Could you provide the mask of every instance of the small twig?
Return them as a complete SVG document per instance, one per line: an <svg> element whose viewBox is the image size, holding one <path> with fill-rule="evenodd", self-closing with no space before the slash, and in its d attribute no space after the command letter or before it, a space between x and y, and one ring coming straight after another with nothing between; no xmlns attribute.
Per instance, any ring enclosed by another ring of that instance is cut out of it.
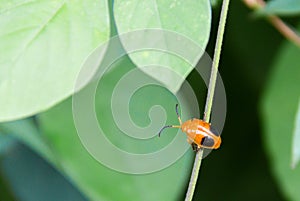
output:
<svg viewBox="0 0 300 201"><path fill-rule="evenodd" d="M230 0L223 0L222 8L221 13L219 24L218 31L215 48L211 74L210 79L208 90L204 115L204 121L209 122L213 100L216 83L217 76L220 57L223 38L228 10ZM193 168L190 180L189 186L187 191L185 200L187 201L191 201L193 197L194 192L200 168L203 154L203 150L201 148L196 154Z"/></svg>
<svg viewBox="0 0 300 201"><path fill-rule="evenodd" d="M295 31L284 22L278 17L274 15L271 15L267 17L268 21L285 37L292 42L299 46L300 46L300 37L296 31ZM255 10L263 8L265 6L265 2L262 0L243 0L246 5L250 8L254 9Z"/></svg>

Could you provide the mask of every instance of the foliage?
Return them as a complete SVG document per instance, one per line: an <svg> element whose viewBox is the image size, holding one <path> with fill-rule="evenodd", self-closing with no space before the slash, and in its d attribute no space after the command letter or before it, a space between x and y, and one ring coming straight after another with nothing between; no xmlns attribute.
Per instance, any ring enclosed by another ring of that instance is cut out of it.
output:
<svg viewBox="0 0 300 201"><path fill-rule="evenodd" d="M293 200L299 199L300 195L297 186L299 185L300 177L300 168L292 169L291 166L291 160L293 156L292 148L293 142L293 136L296 119L296 115L298 108L300 76L300 70L298 65L296 65L299 59L300 49L292 44L285 44L278 54L277 60L274 61L274 68L263 102L263 107L265 138L266 147L270 155L272 168L279 180L279 183L282 189L284 189L288 196Z"/></svg>
<svg viewBox="0 0 300 201"><path fill-rule="evenodd" d="M10 1L2 0L0 3L0 11L1 15L0 20L0 78L1 82L0 89L0 93L1 97L6 97L0 99L0 121L7 121L29 116L45 110L56 104L72 94L74 86L73 85L81 68L82 64L86 58L94 48L108 39L110 34L108 10L106 1L81 0L75 1L65 1L61 0L49 1L32 1L14 0ZM33 101L33 94L37 94L36 95Z"/></svg>
<svg viewBox="0 0 300 201"><path fill-rule="evenodd" d="M266 5L260 12L260 13L269 15L273 14L284 15L296 15L300 13L300 2L297 0L271 0L273 1L269 1Z"/></svg>
<svg viewBox="0 0 300 201"><path fill-rule="evenodd" d="M114 8L111 2L101 1L37 1L1 0L0 5L0 122L0 170L0 200L7 200L101 200L182 200L185 194L194 153L190 150L175 163L160 171L141 175L124 174L108 168L94 159L81 143L73 121L71 95L74 91L74 83L86 58L100 45L104 45L107 54L102 58L107 58L111 47L105 43L112 36L134 30L148 28L161 28L177 32L188 37L212 55L218 21L219 6L211 13L210 2L217 4L217 1L201 1L189 0L154 2L132 0L128 1L114 1ZM292 146L300 146L292 138L298 127L296 121L299 99L300 74L299 69L299 48L285 39L263 19L253 19L243 3L239 1L231 1L220 64L220 72L226 88L227 95L228 111L225 128L222 134L222 147L204 159L196 189L195 200L299 200L300 164L291 170ZM108 134L107 138L120 148L130 152L147 152L161 149L173 140L176 130L169 130L160 138L155 137L144 141L138 141L125 135L115 123L110 104L113 89L123 75L134 69L140 70L164 83L166 87L154 86L143 87L132 96L129 104L131 119L139 126L144 127L151 124L152 119L149 110L153 105L161 105L166 109L167 124L177 124L174 108L177 101L171 92L176 92L181 85L159 71L147 71L140 67L153 63L169 67L187 80L195 91L202 111L206 92L200 77L192 68L193 64L188 64L167 53L155 53L148 50L142 52L129 54L118 59L100 81L95 96L95 111L100 123ZM275 15L296 16L300 11L297 0L276 0L268 1L265 8L259 11L263 15ZM184 99L181 109L185 120L195 114L190 100ZM127 48L126 41L120 39L119 52L126 52ZM289 21L292 25L299 24L299 17L293 17ZM118 161L120 166L130 165L129 160L123 159ZM120 104L127 98L119 97ZM110 152L105 154L114 157ZM181 143L186 143L184 137ZM194 57L199 58L201 53ZM30 187L34 187L34 193Z"/></svg>

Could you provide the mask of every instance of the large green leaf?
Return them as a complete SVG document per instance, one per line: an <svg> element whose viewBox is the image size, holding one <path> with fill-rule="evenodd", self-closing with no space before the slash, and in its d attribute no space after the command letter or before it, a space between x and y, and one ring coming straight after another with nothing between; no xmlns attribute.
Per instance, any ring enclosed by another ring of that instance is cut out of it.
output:
<svg viewBox="0 0 300 201"><path fill-rule="evenodd" d="M126 166L132 166L132 161L125 157L119 157L107 150L102 153L111 158L116 160L118 167L111 169L96 161L84 147L81 143L76 131L72 115L72 107L71 100L69 99L61 104L38 116L41 127L48 139L60 162L63 172L74 181L74 182L91 200L167 200L174 200L184 192L190 170L191 160L191 150L175 163L160 171L148 174L136 175L121 173L114 170ZM163 149L173 138L178 130L166 130L164 134L161 138L156 137L161 125L157 124L155 129L150 133L139 133L140 137L152 135L152 138L145 140L138 140L128 136L117 127L111 109L111 101L113 94L114 88L118 82L129 70L136 69L128 60L126 61L122 60L100 80L95 99L96 114L107 138L116 146L120 149L133 153L147 153ZM132 119L138 126L145 127L151 122L148 116L148 110L154 105L159 104L166 108L168 115L167 123L178 124L175 111L175 104L177 103L172 94L162 87L154 86L149 86L139 90L132 96L130 104L130 112ZM126 97L121 95L118 99L120 104L126 105ZM100 148L104 146L103 142L93 140L96 146ZM152 158L158 163L163 163L166 159ZM182 138L182 143L188 145L183 134L178 134ZM190 117L192 113L187 110L184 112ZM90 133L84 133L79 137L83 138ZM84 106L81 112L89 112ZM137 163L143 165L145 162L141 160ZM172 152L170 152L168 157L172 157ZM183 107L189 103L185 102L182 106ZM120 110L117 115L122 115Z"/></svg>
<svg viewBox="0 0 300 201"><path fill-rule="evenodd" d="M0 156L13 146L14 146L16 142L15 139L14 139L10 136L9 135L5 135L1 130L0 133Z"/></svg>
<svg viewBox="0 0 300 201"><path fill-rule="evenodd" d="M38 1L10 0L0 0L0 97L0 121L4 121L11 120L31 115L47 109L70 95L73 91L73 85L81 66L85 59L93 49L109 37L109 26L108 7L106 1L82 0L71 1L59 0L52 1L42 0Z"/></svg>
<svg viewBox="0 0 300 201"><path fill-rule="evenodd" d="M14 122L2 123L0 125L0 175L5 182L1 186L1 199L8 200L4 195L9 193L19 200L28 200L32 201L37 200L85 200L82 196L63 176L44 160L41 157L45 159L53 165L57 167L59 166L51 149L42 135L38 131L34 123L33 119L27 119L23 120L19 120ZM36 189L36 193L32 193L32 189ZM24 146L24 144L29 146L30 148ZM31 170L35 170L33 175ZM5 186L7 187L6 192L5 191Z"/></svg>
<svg viewBox="0 0 300 201"><path fill-rule="evenodd" d="M298 0L270 0L272 1L268 1L266 5L263 9L258 12L261 14L268 14L268 15L272 14L279 15L293 15L300 14L300 1Z"/></svg>
<svg viewBox="0 0 300 201"><path fill-rule="evenodd" d="M51 149L47 143L45 139L37 129L35 124L34 123L33 119L22 119L24 120L20 120L12 122L1 123L0 126L0 135L7 136L12 136L33 149L43 157L54 164L57 164L55 157ZM2 141L0 144L3 143Z"/></svg>
<svg viewBox="0 0 300 201"><path fill-rule="evenodd" d="M29 148L19 143L14 143L17 145L9 149L1 159L0 164L0 175L5 179L5 183L8 187L8 191L17 199L14 200L29 201L52 201L56 200L69 201L86 201L85 197L61 174L38 155ZM1 193L1 200L9 201ZM3 190L1 185L0 193Z"/></svg>
<svg viewBox="0 0 300 201"><path fill-rule="evenodd" d="M300 194L299 187L300 185L300 166L298 166L294 169L291 168L292 148L292 140L296 115L297 111L300 92L299 93L300 79L300 74L299 61L300 49L293 44L286 42L274 63L273 70L270 81L268 86L262 103L263 117L263 122L265 134L264 138L268 153L270 157L271 166L281 188L291 200L300 200Z"/></svg>
<svg viewBox="0 0 300 201"><path fill-rule="evenodd" d="M177 0L179 1L168 0L163 1L131 0L125 1L119 0L114 1L114 13L118 34L122 34L130 32L129 36L121 37L121 41L126 51L130 52L129 56L138 67L143 67L142 70L151 76L163 83L170 90L174 92L178 90L182 83L201 57L206 47L210 35L211 13L210 0L204 0L200 1L194 0ZM170 73L154 68L153 65L157 65L167 67L181 76L181 79L178 79ZM178 52L182 52L187 55L178 55ZM136 46L132 47L134 43Z"/></svg>

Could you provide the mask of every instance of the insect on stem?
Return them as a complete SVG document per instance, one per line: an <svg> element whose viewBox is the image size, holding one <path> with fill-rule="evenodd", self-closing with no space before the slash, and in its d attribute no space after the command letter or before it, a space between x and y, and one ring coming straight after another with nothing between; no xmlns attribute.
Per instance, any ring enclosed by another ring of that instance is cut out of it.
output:
<svg viewBox="0 0 300 201"><path fill-rule="evenodd" d="M212 107L215 87L216 86L216 82L219 64L222 44L225 27L226 21L229 5L230 0L223 0L222 7L217 35L216 43L213 61L212 66L211 75L208 88L208 92L207 97L205 109L205 116L204 120L205 122L209 122ZM192 201L197 181L203 155L203 150L199 149L201 150L197 152L195 159L193 168L189 184L186 195L185 201ZM216 144L217 149L219 146L221 141Z"/></svg>

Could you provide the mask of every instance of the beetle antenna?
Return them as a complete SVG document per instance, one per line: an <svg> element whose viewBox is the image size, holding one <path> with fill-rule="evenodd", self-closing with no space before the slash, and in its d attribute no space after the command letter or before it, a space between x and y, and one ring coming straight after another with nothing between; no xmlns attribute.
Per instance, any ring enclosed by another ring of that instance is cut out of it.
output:
<svg viewBox="0 0 300 201"><path fill-rule="evenodd" d="M165 126L159 131L158 136L160 137L161 134L164 129L169 128L181 128L181 126L177 125L168 125L166 126Z"/></svg>
<svg viewBox="0 0 300 201"><path fill-rule="evenodd" d="M176 113L180 124L181 126L182 122L178 111L178 104L176 104L176 108L175 106L176 109Z"/></svg>
<svg viewBox="0 0 300 201"><path fill-rule="evenodd" d="M182 123L178 110L178 104L176 104L175 108L176 112L180 125L167 125L165 126L159 131L158 136L160 137L161 134L164 129L169 128L181 128Z"/></svg>

